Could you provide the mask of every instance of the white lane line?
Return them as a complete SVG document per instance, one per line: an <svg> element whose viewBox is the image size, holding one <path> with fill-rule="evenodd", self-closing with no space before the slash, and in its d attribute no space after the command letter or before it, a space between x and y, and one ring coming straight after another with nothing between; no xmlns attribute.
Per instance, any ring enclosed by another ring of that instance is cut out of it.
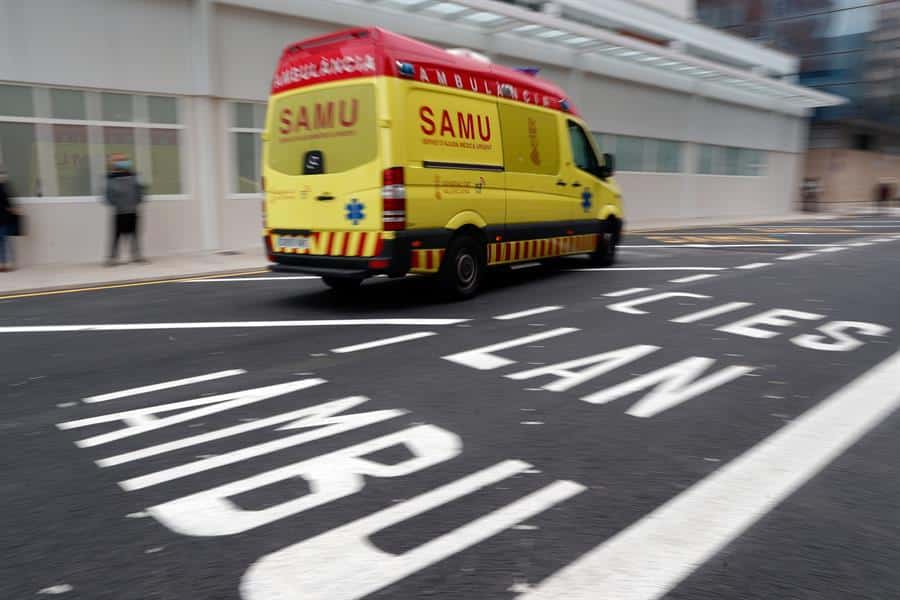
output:
<svg viewBox="0 0 900 600"><path fill-rule="evenodd" d="M170 323L99 324L32 326L16 326L0 327L0 333L34 333L57 332L112 331L157 330L182 329L250 328L285 327L350 326L432 326L453 325L470 321L470 319L401 319L357 319L335 320L266 321Z"/></svg>
<svg viewBox="0 0 900 600"><path fill-rule="evenodd" d="M369 342L332 349L331 352L340 354L345 353L349 353L389 345L423 338L438 335L434 332L427 331L376 340Z"/></svg>
<svg viewBox="0 0 900 600"><path fill-rule="evenodd" d="M669 280L669 283L689 283L703 280L717 277L720 275L714 274L700 274L696 275L690 276Z"/></svg>
<svg viewBox="0 0 900 600"><path fill-rule="evenodd" d="M815 254L807 252L802 253L796 253L778 257L777 260L788 261L798 260L807 258L815 256Z"/></svg>
<svg viewBox="0 0 900 600"><path fill-rule="evenodd" d="M863 247L870 246L873 244L870 242L855 242L857 243L852 243L848 245L851 247Z"/></svg>
<svg viewBox="0 0 900 600"><path fill-rule="evenodd" d="M612 267L608 268L604 267L590 268L570 269L567 271L582 272L607 271L723 271L728 269L724 267Z"/></svg>
<svg viewBox="0 0 900 600"><path fill-rule="evenodd" d="M889 238L876 238L878 239L873 239L870 241L880 243L893 241Z"/></svg>
<svg viewBox="0 0 900 600"><path fill-rule="evenodd" d="M247 372L242 369L231 369L212 373L204 375L180 379L113 392L84 398L82 402L89 403L97 403L162 390L208 381L244 374Z"/></svg>
<svg viewBox="0 0 900 600"><path fill-rule="evenodd" d="M640 287L636 287L613 292L607 293L602 296L607 297L621 297L635 294L640 293L651 290L653 288Z"/></svg>
<svg viewBox="0 0 900 600"><path fill-rule="evenodd" d="M837 246L839 247L825 248L815 250L815 252L822 253L830 253L842 251L847 250L847 248L842 246Z"/></svg>
<svg viewBox="0 0 900 600"><path fill-rule="evenodd" d="M663 596L821 471L900 407L900 353L897 353L755 446L546 580L532 593L520 596L518 600L593 600L599 598L622 600L655 600Z"/></svg>
<svg viewBox="0 0 900 600"><path fill-rule="evenodd" d="M830 247L834 244L805 244L783 243L768 243L746 244L695 244L663 244L641 245L628 245L620 246L620 248L696 248L703 249L726 248L744 248L767 247L794 247L798 248L819 247Z"/></svg>
<svg viewBox="0 0 900 600"><path fill-rule="evenodd" d="M511 320L549 312L563 309L563 306L545 306L496 316L492 317L496 320Z"/></svg>
<svg viewBox="0 0 900 600"><path fill-rule="evenodd" d="M301 280L320 279L320 276L266 276L262 277L235 277L227 278L185 279L180 281L184 283L201 283L212 282L216 283L227 282L246 282L263 281L286 280Z"/></svg>
<svg viewBox="0 0 900 600"><path fill-rule="evenodd" d="M766 262L754 262L756 263L751 263L743 265L736 267L737 269L746 270L750 270L757 269L770 266L774 263Z"/></svg>
<svg viewBox="0 0 900 600"><path fill-rule="evenodd" d="M732 302L670 320L675 323L691 323L703 320L711 317L741 309L752 305L754 303L746 302Z"/></svg>

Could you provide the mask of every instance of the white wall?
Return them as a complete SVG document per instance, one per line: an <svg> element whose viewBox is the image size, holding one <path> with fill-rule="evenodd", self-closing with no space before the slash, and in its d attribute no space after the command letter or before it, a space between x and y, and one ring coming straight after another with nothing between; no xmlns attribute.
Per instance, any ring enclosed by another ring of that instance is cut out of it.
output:
<svg viewBox="0 0 900 600"><path fill-rule="evenodd" d="M192 77L190 54L190 0L0 0L0 80L134 91L153 91L179 94L190 92Z"/></svg>
<svg viewBox="0 0 900 600"><path fill-rule="evenodd" d="M465 45L492 55L496 62L512 66L540 66L542 76L567 89L594 131L684 141L685 173L620 173L629 225L695 217L776 215L790 212L799 185L807 122L801 117L712 98L714 89L666 80L666 88L649 85L674 76L658 73L644 84L632 81L645 73L638 67L603 70L603 76L577 71L566 49L541 47L550 64L534 64L534 48L508 35L490 39L479 33L458 33L459 26L416 21L406 14L377 12L336 16L327 3L287 0L259 0L269 11L237 6L236 0L0 0L0 81L186 96L181 101L184 132L181 149L183 197L149 201L144 214L144 238L148 255L250 247L260 243L260 197L230 195L234 163L229 127L229 100L265 100L278 56L286 44L343 27L349 20L384 25L446 45ZM109 214L96 199L64 203L45 197L25 206L31 234L21 242L23 264L100 261L107 249ZM749 178L691 174L698 143L757 148L770 152L766 176ZM661 7L683 13L691 3L658 0ZM197 21L209 14L208 28ZM298 16L300 4L306 17Z"/></svg>

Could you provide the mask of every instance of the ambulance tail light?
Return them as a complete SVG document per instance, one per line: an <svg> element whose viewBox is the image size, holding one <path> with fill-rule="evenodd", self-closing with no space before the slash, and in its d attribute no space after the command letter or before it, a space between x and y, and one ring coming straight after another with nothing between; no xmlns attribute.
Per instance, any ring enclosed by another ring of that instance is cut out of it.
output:
<svg viewBox="0 0 900 600"><path fill-rule="evenodd" d="M383 185L382 189L383 209L383 230L388 231L404 230L406 226L406 191L403 167L394 167L383 171Z"/></svg>

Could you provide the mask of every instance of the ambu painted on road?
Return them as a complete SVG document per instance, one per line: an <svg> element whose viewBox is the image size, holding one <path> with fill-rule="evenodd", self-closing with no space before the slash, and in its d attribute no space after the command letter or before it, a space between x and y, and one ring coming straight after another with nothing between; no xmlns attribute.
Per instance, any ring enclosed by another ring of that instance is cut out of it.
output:
<svg viewBox="0 0 900 600"><path fill-rule="evenodd" d="M477 292L487 266L590 252L599 263L611 263L622 226L621 194L613 178L613 156L600 156L590 133L561 89L534 76L435 47L376 28L346 30L286 47L274 77L264 133L265 243L274 270L319 274L332 286L345 289L375 274L438 273L449 292L464 298Z"/></svg>

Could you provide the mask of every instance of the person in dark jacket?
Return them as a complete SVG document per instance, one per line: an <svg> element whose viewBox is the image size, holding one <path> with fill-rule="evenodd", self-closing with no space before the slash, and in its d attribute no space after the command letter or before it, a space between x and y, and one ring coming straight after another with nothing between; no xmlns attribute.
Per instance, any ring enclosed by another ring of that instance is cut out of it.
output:
<svg viewBox="0 0 900 600"><path fill-rule="evenodd" d="M113 208L113 232L111 238L111 246L109 255L106 265L111 266L117 264L119 240L124 236L130 236L132 261L140 263L147 262L141 254L138 230L138 208L143 200L143 189L133 170L131 161L124 154L115 154L110 156L110 163L106 181L105 202Z"/></svg>
<svg viewBox="0 0 900 600"><path fill-rule="evenodd" d="M0 164L0 272L5 272L13 270L13 264L12 250L9 238L14 232L12 230L14 224L18 218L18 213L12 203L11 197L12 193L7 183L8 177L6 172Z"/></svg>

